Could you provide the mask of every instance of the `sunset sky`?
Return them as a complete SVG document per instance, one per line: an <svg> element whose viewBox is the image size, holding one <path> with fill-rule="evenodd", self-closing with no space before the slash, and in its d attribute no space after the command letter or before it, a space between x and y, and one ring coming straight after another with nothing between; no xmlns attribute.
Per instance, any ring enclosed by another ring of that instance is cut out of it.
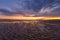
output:
<svg viewBox="0 0 60 40"><path fill-rule="evenodd" d="M27 16L31 16L29 15L36 16L52 16L50 15L55 16L60 16L60 0L0 0L0 16L3 15L18 15L16 14L20 15L21 14Z"/></svg>

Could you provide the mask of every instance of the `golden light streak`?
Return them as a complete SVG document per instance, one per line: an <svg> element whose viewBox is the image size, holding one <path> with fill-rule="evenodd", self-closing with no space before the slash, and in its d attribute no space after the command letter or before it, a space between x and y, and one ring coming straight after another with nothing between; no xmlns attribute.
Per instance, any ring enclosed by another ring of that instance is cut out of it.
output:
<svg viewBox="0 0 60 40"><path fill-rule="evenodd" d="M42 20L60 20L60 17L46 17Z"/></svg>
<svg viewBox="0 0 60 40"><path fill-rule="evenodd" d="M7 19L18 20L38 20L43 18L45 17L27 17L15 16L5 16L1 17L0 15L0 19Z"/></svg>
<svg viewBox="0 0 60 40"><path fill-rule="evenodd" d="M7 19L18 20L60 20L60 17L30 17L18 16L0 16L0 19Z"/></svg>

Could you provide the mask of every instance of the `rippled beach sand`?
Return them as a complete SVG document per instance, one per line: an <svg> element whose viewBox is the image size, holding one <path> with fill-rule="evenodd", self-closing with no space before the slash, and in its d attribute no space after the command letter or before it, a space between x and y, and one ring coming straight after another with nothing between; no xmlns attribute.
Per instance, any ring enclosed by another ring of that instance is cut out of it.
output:
<svg viewBox="0 0 60 40"><path fill-rule="evenodd" d="M7 21L5 20L4 22L4 20L0 22L0 40L59 40L60 38L60 20L54 20L40 21L11 21L13 20Z"/></svg>

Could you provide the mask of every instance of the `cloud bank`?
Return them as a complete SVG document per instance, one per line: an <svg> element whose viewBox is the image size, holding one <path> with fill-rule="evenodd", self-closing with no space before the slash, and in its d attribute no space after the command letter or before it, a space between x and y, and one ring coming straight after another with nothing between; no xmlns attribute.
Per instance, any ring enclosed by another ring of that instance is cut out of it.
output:
<svg viewBox="0 0 60 40"><path fill-rule="evenodd" d="M60 10L59 12L60 8L60 0L0 0L0 15L11 15L20 14L28 16L32 16L30 15L35 16L52 16L50 15L56 16L60 16Z"/></svg>

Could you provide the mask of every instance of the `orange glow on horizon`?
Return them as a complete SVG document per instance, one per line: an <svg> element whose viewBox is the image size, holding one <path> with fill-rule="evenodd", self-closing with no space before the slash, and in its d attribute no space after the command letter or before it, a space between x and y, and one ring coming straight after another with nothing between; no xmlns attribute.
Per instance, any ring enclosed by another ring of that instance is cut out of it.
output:
<svg viewBox="0 0 60 40"><path fill-rule="evenodd" d="M17 16L3 16L5 17L0 17L0 19L7 19L18 20L40 20L45 17L29 17Z"/></svg>
<svg viewBox="0 0 60 40"><path fill-rule="evenodd" d="M60 17L47 17L45 18L43 19L45 20L60 20Z"/></svg>
<svg viewBox="0 0 60 40"><path fill-rule="evenodd" d="M55 20L59 19L60 21L60 17L30 17L18 16L0 16L0 19L7 19L18 20Z"/></svg>

